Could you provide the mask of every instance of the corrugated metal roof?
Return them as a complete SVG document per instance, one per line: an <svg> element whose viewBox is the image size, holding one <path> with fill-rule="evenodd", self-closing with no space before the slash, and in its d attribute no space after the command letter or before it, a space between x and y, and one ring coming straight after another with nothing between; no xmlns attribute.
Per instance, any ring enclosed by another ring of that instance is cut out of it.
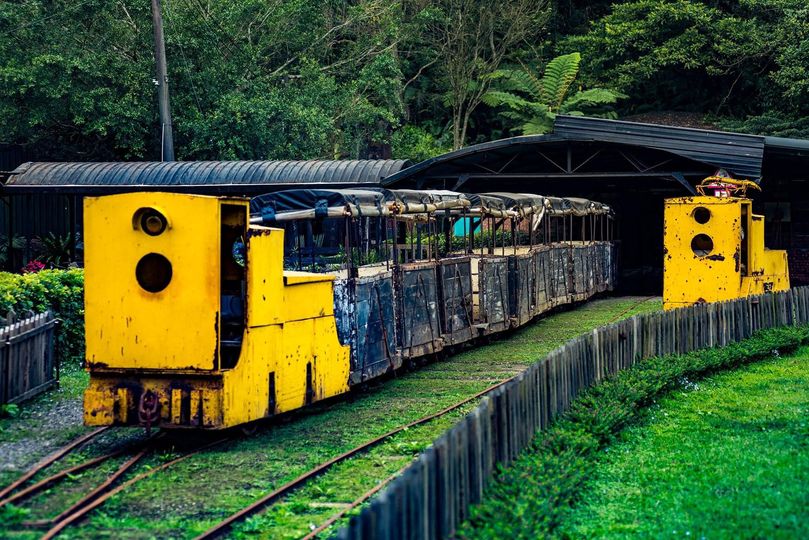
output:
<svg viewBox="0 0 809 540"><path fill-rule="evenodd" d="M65 162L31 162L23 164L9 174L4 188L33 190L51 188L83 190L84 188L118 190L122 188L200 188L201 192L208 188L231 188L235 190L250 187L252 192L261 187L279 188L313 184L336 186L367 185L379 185L384 177L394 174L409 164L406 160L315 160L311 161L201 161L179 162L96 162L85 163Z"/></svg>
<svg viewBox="0 0 809 540"><path fill-rule="evenodd" d="M736 176L757 180L761 177L761 168L764 152L765 140L762 136L707 130L574 116L559 115L554 122L554 135L572 140L589 140L634 145L658 149L726 169Z"/></svg>

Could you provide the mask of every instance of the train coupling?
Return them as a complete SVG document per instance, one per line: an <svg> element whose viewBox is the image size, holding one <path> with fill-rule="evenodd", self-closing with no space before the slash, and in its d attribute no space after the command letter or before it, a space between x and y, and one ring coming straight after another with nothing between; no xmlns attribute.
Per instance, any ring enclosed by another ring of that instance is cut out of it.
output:
<svg viewBox="0 0 809 540"><path fill-rule="evenodd" d="M99 377L94 374L85 393L84 419L85 425L92 426L117 425L122 426L142 426L148 431L154 428L200 428L215 429L223 427L223 395L221 379L217 377L203 378L153 378Z"/></svg>

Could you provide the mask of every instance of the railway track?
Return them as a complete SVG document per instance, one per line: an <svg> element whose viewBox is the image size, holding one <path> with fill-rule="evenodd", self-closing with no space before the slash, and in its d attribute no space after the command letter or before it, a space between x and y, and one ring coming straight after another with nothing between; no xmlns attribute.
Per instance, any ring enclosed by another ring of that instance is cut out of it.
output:
<svg viewBox="0 0 809 540"><path fill-rule="evenodd" d="M8 503L8 495L26 483L38 473L64 457L87 442L100 435L110 427L102 427L85 434L75 439L49 455L28 469L22 476L0 491L0 507Z"/></svg>
<svg viewBox="0 0 809 540"><path fill-rule="evenodd" d="M146 457L156 451L165 434L161 432L139 444L122 448L85 461L57 472L26 487L22 487L38 474L97 437L109 428L105 427L90 432L75 439L31 467L22 476L0 491L0 508L31 498L64 479L98 466L110 460L128 453L132 453L112 474L80 499L52 518L23 522L23 527L37 529L47 529L41 539L51 539L117 494L129 488L137 482L214 446L224 443L229 438L222 438L193 449L174 459L138 474L116 486L121 479Z"/></svg>
<svg viewBox="0 0 809 540"><path fill-rule="evenodd" d="M209 540L220 537L229 531L233 525L244 520L268 507L272 503L286 496L305 485L309 481L327 471L333 467L388 440L395 435L409 429L434 420L460 408L482 397L489 392L509 382L514 377L509 377L471 396L453 404L435 413L430 414L396 428L324 462L278 488L239 511L231 515L194 539L195 540ZM310 534L307 538L313 538L316 533L320 532L342 517L346 513L372 496L399 474L401 470L351 503L350 507L336 514Z"/></svg>
<svg viewBox="0 0 809 540"><path fill-rule="evenodd" d="M236 524L267 509L272 504L304 486L307 482L324 473L333 467L388 440L393 436L410 428L423 424L447 414L481 397L512 380L515 376L511 376L473 395L432 414L428 415L389 431L367 442L357 446L311 469L264 496L248 506L232 514L197 537L193 540L209 540L222 537ZM328 518L302 538L304 540L312 540L355 508L367 501L402 473L410 463L381 481ZM607 321L607 323L615 322L656 297L649 296L640 299Z"/></svg>
<svg viewBox="0 0 809 540"><path fill-rule="evenodd" d="M454 385L458 393L455 397L458 401L443 400L443 408L437 412L412 421L378 436L371 429L365 436L366 442L361 438L353 438L355 444L362 442L350 450L312 467L312 462L307 463L311 469L277 488L273 486L265 487L267 494L202 534L198 538L214 538L227 533L232 527L240 525L243 520L265 511L276 512L283 512L288 500L287 496L296 492L295 497L307 497L308 490L318 490L322 483L316 479L337 465L355 457L362 460L375 460L375 452L369 452L372 448L394 438L392 450L397 457L383 474L371 477L378 479L372 486L366 481L364 487L350 492L352 497L332 499L333 502L319 504L313 503L312 508L325 508L329 510L316 512L317 517L312 516L310 524L300 528L302 524L294 525L300 532L300 537L314 538L343 518L347 513L372 497L400 474L409 463L408 451L402 452L393 447L402 439L393 437L409 428L435 420L443 424L450 419L436 420L479 398L485 393L509 380L519 367L504 356L496 363L491 363L492 359L514 347L523 347L544 334L545 330L536 330L540 333L535 338L533 333L525 334L513 344L505 341L498 345L493 345L485 360L476 360L474 356L462 354L458 361L436 363L432 373L418 372L395 385L409 390L409 397L419 403L435 401L418 392L415 396L412 392L418 388L426 389L419 380L424 377L431 379L439 373L440 385L429 386L446 390ZM69 513L66 509L47 523L40 523L39 527L47 527L44 538L53 538L66 530L71 531L74 527L78 535L89 533L84 524L79 523L111 498L131 490L134 484L164 470L228 439L222 439L188 449L180 456L165 463L157 464L154 459L144 456L129 469L93 497L86 498L81 505L70 504ZM5 496L0 502L6 504L33 496L42 489L72 475L89 469L95 465L113 457L121 458L124 453L128 454L126 459L134 458L138 450L131 447L112 456L105 455L74 466L34 483L34 476L45 468L44 466L28 472L11 486L1 491ZM292 440L298 430L294 426L306 419L300 419L287 425L292 429L279 425L281 433L273 428L271 438L266 435L258 435L259 439L266 439L265 443L260 446L262 455L266 455L269 441L282 445ZM593 321L593 324L609 322L626 315L631 311L635 311L650 299L642 298L629 302L623 302L619 309L611 308L612 313L605 313L599 321ZM564 335L553 335L552 341L567 339L581 332L579 321L573 321L581 315L566 314L560 316L571 323L555 322L549 330L559 332L560 325L574 323L576 330L565 331ZM489 385L480 391L475 390L475 394L464 398L461 390L467 383L461 382L467 380L475 380L476 376L488 378ZM402 390L393 391L388 384L380 395L384 395L386 400L397 393L401 394ZM374 401L376 391L372 391L360 400L360 402ZM321 421L335 421L340 414L327 413L328 418ZM364 467L358 460L356 465L348 465L349 469L354 470ZM424 426L427 431L413 432L426 434L437 428ZM485 372L477 372L475 366L488 366ZM491 382L493 377L505 379L492 386ZM335 476L330 473L324 481L328 484ZM142 471L144 466L152 464L154 469ZM332 472L340 477L344 474L339 469ZM375 415L367 418L383 418L388 412L381 416ZM89 526L91 531L96 527L91 520ZM219 475L220 482L228 477ZM148 485L154 485L157 480L153 479ZM247 442L248 448L256 443ZM388 450L382 450L382 454L389 454ZM414 437L409 435L404 438L409 440ZM171 532L181 533L180 528ZM496 370L498 363L504 366ZM351 410L355 409L350 406L343 406ZM82 446L80 441L74 448ZM498 372L503 374L499 377L495 377ZM411 420L414 415L408 415ZM274 470L270 467L266 470Z"/></svg>

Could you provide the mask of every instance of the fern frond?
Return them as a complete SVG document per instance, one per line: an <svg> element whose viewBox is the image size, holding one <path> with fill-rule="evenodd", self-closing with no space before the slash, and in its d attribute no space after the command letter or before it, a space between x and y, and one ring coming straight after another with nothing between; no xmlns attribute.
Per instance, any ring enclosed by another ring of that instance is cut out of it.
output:
<svg viewBox="0 0 809 540"><path fill-rule="evenodd" d="M508 81L513 87L514 90L517 90L525 94L535 101L540 101L542 98L542 83L536 75L525 69L526 70L511 71Z"/></svg>
<svg viewBox="0 0 809 540"><path fill-rule="evenodd" d="M521 97L515 94L509 92L494 90L490 90L481 97L482 102L491 107L505 106L517 110L525 108L530 103Z"/></svg>
<svg viewBox="0 0 809 540"><path fill-rule="evenodd" d="M626 97L626 95L612 90L601 88L595 88L583 91L580 91L564 100L559 108L559 112L568 114L572 111L617 104L618 100Z"/></svg>
<svg viewBox="0 0 809 540"><path fill-rule="evenodd" d="M553 127L553 117L538 118L532 118L520 126L520 130L523 135L534 135L545 134L551 132Z"/></svg>
<svg viewBox="0 0 809 540"><path fill-rule="evenodd" d="M549 62L545 70L542 80L542 101L547 104L553 110L557 110L563 102L569 88L578 74L581 57L580 53L577 52L559 56Z"/></svg>

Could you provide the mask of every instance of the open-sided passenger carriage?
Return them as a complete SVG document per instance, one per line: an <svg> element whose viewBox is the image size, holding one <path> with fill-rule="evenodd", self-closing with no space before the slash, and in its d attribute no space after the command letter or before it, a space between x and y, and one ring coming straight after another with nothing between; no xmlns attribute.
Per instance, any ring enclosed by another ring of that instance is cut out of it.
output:
<svg viewBox="0 0 809 540"><path fill-rule="evenodd" d="M462 344L481 336L515 328L561 304L584 300L612 287L614 258L611 243L611 215L609 207L589 200L506 193L466 194L442 190L304 190L272 193L253 199L251 206L252 222L285 228L285 268L335 274L335 313L340 341L351 346L351 384L355 384L399 368L405 360L440 352L444 347Z"/></svg>

